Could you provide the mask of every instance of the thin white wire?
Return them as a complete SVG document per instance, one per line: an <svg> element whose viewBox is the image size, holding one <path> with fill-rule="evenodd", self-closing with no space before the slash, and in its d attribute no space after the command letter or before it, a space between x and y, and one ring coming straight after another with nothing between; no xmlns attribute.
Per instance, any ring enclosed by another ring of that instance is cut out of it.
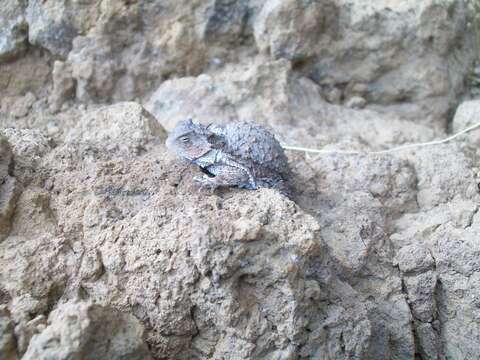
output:
<svg viewBox="0 0 480 360"><path fill-rule="evenodd" d="M442 144L450 141L456 138L461 135L469 132L479 127L480 127L480 122L479 122L464 129L446 138L422 143L418 143L408 144L403 145L389 149L377 151L367 151L333 150L315 149L300 147L286 145L282 145L284 149L289 150L306 152L306 153L329 154L345 154L349 155L370 154L381 154L394 152L407 149L429 146Z"/></svg>

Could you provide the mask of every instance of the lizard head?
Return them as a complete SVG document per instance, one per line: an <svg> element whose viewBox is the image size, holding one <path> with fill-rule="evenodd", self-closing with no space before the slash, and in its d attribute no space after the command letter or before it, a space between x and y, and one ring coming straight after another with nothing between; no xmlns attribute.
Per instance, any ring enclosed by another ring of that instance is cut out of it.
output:
<svg viewBox="0 0 480 360"><path fill-rule="evenodd" d="M201 157L207 153L212 149L211 144L207 141L210 133L207 128L200 124L196 124L190 119L187 120L180 121L170 133L166 141L167 147L181 157L189 161L193 161Z"/></svg>

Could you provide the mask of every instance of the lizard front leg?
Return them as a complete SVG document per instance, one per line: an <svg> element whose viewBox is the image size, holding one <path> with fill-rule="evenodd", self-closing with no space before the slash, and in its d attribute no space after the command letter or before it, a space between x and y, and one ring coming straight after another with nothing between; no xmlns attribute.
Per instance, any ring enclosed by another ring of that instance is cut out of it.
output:
<svg viewBox="0 0 480 360"><path fill-rule="evenodd" d="M256 189L256 185L254 181L252 182L253 177L247 170L242 167L232 166L221 164L223 165L214 165L210 166L205 169L214 176L212 177L205 175L200 178L196 178L195 180L200 183L202 187L208 187L212 189L223 186L236 186L251 189Z"/></svg>

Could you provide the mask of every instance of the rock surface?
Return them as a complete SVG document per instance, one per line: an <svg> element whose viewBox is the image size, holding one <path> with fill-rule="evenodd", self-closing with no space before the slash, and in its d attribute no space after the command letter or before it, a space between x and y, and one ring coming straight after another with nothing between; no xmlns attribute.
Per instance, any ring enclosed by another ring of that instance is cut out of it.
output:
<svg viewBox="0 0 480 360"><path fill-rule="evenodd" d="M480 101L468 98L467 81L475 56L472 12L462 0L428 1L289 0L99 1L5 1L0 8L0 348L1 359L127 358L152 359L475 359L480 351L480 293L479 132L473 131L445 144L372 154L402 144L429 141L475 125L480 117ZM294 176L292 201L272 189L200 191L193 180L199 170L179 161L164 148L166 132L188 117L205 124L252 120L269 127L286 148ZM322 148L322 153L303 153L290 147Z"/></svg>
<svg viewBox="0 0 480 360"><path fill-rule="evenodd" d="M362 98L361 105L441 127L445 124L449 113L458 102L458 97L464 90L464 80L473 68L475 41L472 30L473 13L463 0L404 2L380 1L370 4L352 0L295 1L291 0L247 1L211 0L207 1L117 2L93 0L79 2L31 0L26 7L22 1L10 0L2 12L5 25L0 38L5 56L17 53L25 43L25 33L28 27L28 41L34 46L47 50L54 58L65 61L64 71L76 83L76 99L86 102L130 100L149 95L162 81L173 76L198 75L241 59L250 62L258 55L265 60L285 59L292 63L297 73L308 77L321 87L326 97L334 91L338 100L352 105Z"/></svg>
<svg viewBox="0 0 480 360"><path fill-rule="evenodd" d="M4 359L9 360L17 360L16 345L13 322L10 317L8 310L5 305L1 305L0 308L0 353Z"/></svg>
<svg viewBox="0 0 480 360"><path fill-rule="evenodd" d="M143 328L139 321L132 315L124 314L117 310L102 306L83 303L67 303L60 306L49 315L49 323L41 333L33 337L23 359L96 359L100 358L116 360L123 359L142 360L151 358L147 347L143 340Z"/></svg>
<svg viewBox="0 0 480 360"><path fill-rule="evenodd" d="M7 61L13 58L26 49L27 30L27 23L25 19L23 1L17 0L6 0L2 2L2 10L0 14L0 63Z"/></svg>
<svg viewBox="0 0 480 360"><path fill-rule="evenodd" d="M0 241L2 241L9 233L11 225L11 219L14 213L17 193L17 187L18 187L16 179L11 175L12 155L11 147L6 138L0 135Z"/></svg>
<svg viewBox="0 0 480 360"><path fill-rule="evenodd" d="M22 195L17 204L19 214L13 225L11 236L3 242L0 251L0 280L14 303L27 292L36 301L27 318L18 322L24 323L62 298L84 298L132 313L148 327L147 338L156 358L227 357L256 357L263 353L275 358L291 357L299 351L310 357L320 353L353 358L363 357L367 353L371 327L365 306L357 301L358 293L336 276L319 235L317 222L291 202L272 190L254 192L236 191L211 198L197 192L188 167L180 168L166 153L163 145L157 145L141 156L136 151L119 153L107 143L93 138L77 143L69 142L48 152L36 170L45 175L43 188L33 184ZM48 328L32 339L26 356L39 356L40 343L52 336ZM97 121L124 113L126 104L112 106L92 114ZM18 253L22 242L36 250L34 257ZM117 122L121 134L133 126L143 128L141 123ZM29 217L29 229L22 228L23 219L21 213ZM38 283L38 276L49 280ZM143 133L142 141L150 138Z"/></svg>
<svg viewBox="0 0 480 360"><path fill-rule="evenodd" d="M136 103L119 103L107 108L102 108L88 112L80 120L77 125L68 132L66 136L66 142L78 142L87 143L109 149L117 149L121 151L139 151L144 150L148 143L153 140L162 141L166 140L166 132L151 114L144 110L142 106ZM94 132L90 131L95 128Z"/></svg>

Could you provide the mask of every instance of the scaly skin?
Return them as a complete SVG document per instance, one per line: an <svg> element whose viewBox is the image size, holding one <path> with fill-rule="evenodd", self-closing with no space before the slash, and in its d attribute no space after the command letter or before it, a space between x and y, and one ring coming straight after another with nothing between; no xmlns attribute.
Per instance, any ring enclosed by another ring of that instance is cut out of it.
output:
<svg viewBox="0 0 480 360"><path fill-rule="evenodd" d="M170 134L167 140L167 146L178 155L190 162L199 166L211 176L206 175L196 180L203 186L207 186L213 189L220 186L236 186L247 189L256 189L260 187L268 187L277 188L283 193L288 195L289 191L287 182L290 172L287 159L280 144L266 129L259 125L251 123L234 123L223 125L204 126L188 120L180 122Z"/></svg>

